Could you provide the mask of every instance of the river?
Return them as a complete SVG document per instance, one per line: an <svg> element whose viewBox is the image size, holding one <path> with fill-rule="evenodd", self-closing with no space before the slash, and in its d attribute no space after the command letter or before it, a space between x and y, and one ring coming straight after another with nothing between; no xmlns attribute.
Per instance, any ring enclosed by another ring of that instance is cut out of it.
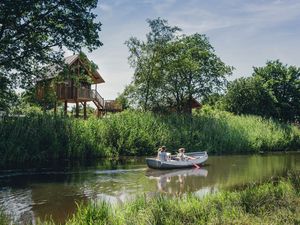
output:
<svg viewBox="0 0 300 225"><path fill-rule="evenodd" d="M76 203L85 203L90 200L98 201L103 200L108 201L112 204L118 204L129 200L138 195L145 194L150 196L159 193L164 193L168 195L180 195L189 192L202 196L239 185L251 182L257 182L283 173L291 169L300 170L300 153L277 153L262 155L244 155L210 156L205 166L198 169L191 169L160 171L147 168L144 158L129 158L116 161L103 160L83 166L74 165L66 167L44 168L37 170L0 170L0 208L13 217L16 223L23 224L30 222L34 224L37 218L43 220L50 217L56 222L62 223L76 211Z"/></svg>

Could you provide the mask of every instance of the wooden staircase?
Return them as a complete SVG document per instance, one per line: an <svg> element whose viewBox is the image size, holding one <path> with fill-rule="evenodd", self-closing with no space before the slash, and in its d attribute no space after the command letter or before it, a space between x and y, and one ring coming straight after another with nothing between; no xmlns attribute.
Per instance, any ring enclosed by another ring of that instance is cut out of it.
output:
<svg viewBox="0 0 300 225"><path fill-rule="evenodd" d="M96 105L97 109L97 115L99 116L104 114L105 110L105 102L103 97L95 90L91 90L91 97L94 104Z"/></svg>

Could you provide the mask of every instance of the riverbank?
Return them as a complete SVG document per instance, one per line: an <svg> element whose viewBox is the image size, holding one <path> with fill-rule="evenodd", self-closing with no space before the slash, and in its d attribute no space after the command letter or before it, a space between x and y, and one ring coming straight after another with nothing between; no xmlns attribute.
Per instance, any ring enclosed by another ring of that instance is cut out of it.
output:
<svg viewBox="0 0 300 225"><path fill-rule="evenodd" d="M106 203L92 204L86 207L80 206L77 213L65 224L131 224L210 224L298 224L300 220L300 172L289 173L288 178L277 178L261 184L250 184L235 190L209 195L200 200L196 195L191 195L180 197L171 197L161 196L150 198L143 196L132 202L115 209Z"/></svg>
<svg viewBox="0 0 300 225"><path fill-rule="evenodd" d="M287 172L287 174L281 177L276 177L260 183L252 183L234 187L227 191L222 191L215 194L210 194L200 198L192 194L177 196L160 195L156 196L141 196L133 201L118 205L114 207L107 203L103 202L94 203L90 202L87 206L79 205L77 211L66 223L67 225L84 224L128 224L132 225L137 224L235 224L298 224L300 221L300 171ZM0 221L8 224L9 221L5 215L0 213ZM44 222L39 223L42 224L54 225L55 223L51 221Z"/></svg>
<svg viewBox="0 0 300 225"><path fill-rule="evenodd" d="M100 157L155 155L158 146L165 145L173 152L180 147L184 146L189 151L205 150L209 153L227 154L232 153L251 153L294 150L300 148L300 132L299 128L254 116L236 116L229 113L209 110L202 110L190 116L186 116L173 114L169 115L157 115L149 112L145 113L134 111L127 111L101 119L91 118L87 120L67 118L48 115L30 116L22 118L7 119L0 122L0 167L17 164L32 163L41 163L49 161L68 160L76 159L83 160Z"/></svg>

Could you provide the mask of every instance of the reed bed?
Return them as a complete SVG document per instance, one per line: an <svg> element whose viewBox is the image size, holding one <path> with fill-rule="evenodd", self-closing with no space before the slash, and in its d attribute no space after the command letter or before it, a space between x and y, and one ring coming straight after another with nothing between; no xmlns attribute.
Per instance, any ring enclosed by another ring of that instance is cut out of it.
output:
<svg viewBox="0 0 300 225"><path fill-rule="evenodd" d="M158 147L165 144L169 150L174 152L180 147L185 147L189 151L205 150L211 153L256 153L260 151L282 151L299 149L300 143L300 132L297 127L254 116L235 116L226 112L207 110L202 110L190 116L172 114L168 115L159 115L148 112L128 111L108 116L102 119L92 118L85 120L49 115L33 115L22 118L10 118L0 121L0 167L12 164L32 163L76 159L82 160L100 157L133 156L155 155Z"/></svg>

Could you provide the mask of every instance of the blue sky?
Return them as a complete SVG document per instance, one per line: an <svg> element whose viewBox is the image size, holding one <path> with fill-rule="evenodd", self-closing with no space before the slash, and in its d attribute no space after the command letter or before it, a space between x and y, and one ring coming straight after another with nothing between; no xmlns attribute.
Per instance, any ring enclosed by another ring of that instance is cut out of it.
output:
<svg viewBox="0 0 300 225"><path fill-rule="evenodd" d="M106 82L97 87L104 99L113 99L124 89L125 85L130 83L133 73L133 69L129 67L127 60L129 53L127 48L123 43L133 35L141 39L145 39L145 34L149 31L146 18L152 19L160 17L168 20L169 24L179 26L185 34L199 33L207 35L217 54L226 64L235 67L234 74L229 79L251 75L253 66L263 66L267 60L279 59L285 64L300 66L300 0L256 0L252 1L232 0L127 0L99 0L98 6L95 11L103 25L100 34L101 40L104 45L91 53L87 53L88 57L98 64L100 73Z"/></svg>

